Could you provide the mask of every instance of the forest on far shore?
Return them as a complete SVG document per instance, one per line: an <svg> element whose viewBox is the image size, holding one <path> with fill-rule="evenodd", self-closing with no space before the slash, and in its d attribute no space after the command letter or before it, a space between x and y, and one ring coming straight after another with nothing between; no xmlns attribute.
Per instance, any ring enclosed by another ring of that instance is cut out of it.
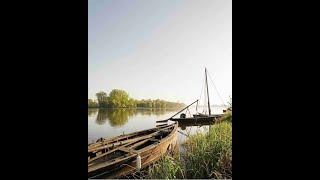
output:
<svg viewBox="0 0 320 180"><path fill-rule="evenodd" d="M96 94L96 100L90 99L88 99L88 108L178 108L183 107L186 105L184 103L172 102L167 101L159 99L153 100L149 99L145 100L146 99L139 100L131 98L127 92L123 90L117 89L113 89L109 94L109 95L105 92L101 91L97 93Z"/></svg>

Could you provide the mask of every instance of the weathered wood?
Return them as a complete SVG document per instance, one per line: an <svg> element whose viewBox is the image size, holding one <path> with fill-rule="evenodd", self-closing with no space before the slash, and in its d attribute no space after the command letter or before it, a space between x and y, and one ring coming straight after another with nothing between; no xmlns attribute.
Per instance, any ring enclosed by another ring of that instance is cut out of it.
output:
<svg viewBox="0 0 320 180"><path fill-rule="evenodd" d="M133 150L137 147L151 140L149 139L142 141L133 145L134 146L130 146L130 149L134 149Z"/></svg>
<svg viewBox="0 0 320 180"><path fill-rule="evenodd" d="M157 127L155 128L153 128L144 130L137 132L130 133L125 135L121 135L116 137L109 138L104 140L103 142L106 142L119 140L125 138L126 138L137 135L145 133L152 131L158 130L159 128ZM102 142L98 142L96 143L100 143ZM90 146L93 145L92 143ZM169 126L171 125L166 125ZM95 142L94 144L96 144Z"/></svg>
<svg viewBox="0 0 320 180"><path fill-rule="evenodd" d="M122 147L120 148L119 149L119 150L129 153L137 154L137 151L133 150L132 148Z"/></svg>
<svg viewBox="0 0 320 180"><path fill-rule="evenodd" d="M103 141L95 143L96 144L92 144L87 148L90 149L91 149L102 146L109 144L111 144L115 142L120 141L124 139L128 139L133 137L134 136L138 136L140 134L146 133L154 131L156 131L156 129L151 129L153 130L147 130L139 132L135 132L127 135L121 135L117 137L112 138L103 140Z"/></svg>
<svg viewBox="0 0 320 180"><path fill-rule="evenodd" d="M88 152L100 151L101 150L109 148L116 146L122 145L126 145L127 143L141 141L139 140L147 139L154 136L155 135L159 133L160 132L157 132L144 136L133 139L126 140L111 144L110 144L104 146L98 147L94 149L89 149Z"/></svg>
<svg viewBox="0 0 320 180"><path fill-rule="evenodd" d="M141 157L142 168L144 168L158 158L167 151L172 144L177 142L177 134L178 122L170 125L165 128L160 128L160 130L153 133L158 133L158 134L143 140L138 141L134 143L128 145L124 145L116 149L123 152L124 154L118 157L111 159L107 161L98 162L95 164L90 162L90 168L88 165L88 174L89 178L118 178L125 175L132 173L136 170L136 156L138 152ZM135 148L147 142L146 146L136 151ZM154 138L155 136L163 134L162 139L158 139ZM155 143L148 144L148 141L151 141ZM164 131L171 129L168 133Z"/></svg>
<svg viewBox="0 0 320 180"><path fill-rule="evenodd" d="M207 78L207 70L205 67L205 75L206 79L205 77L206 81L206 85L207 93L208 101L207 104L208 102L209 115L211 115L210 101L209 98L210 100L209 95L208 85Z"/></svg>
<svg viewBox="0 0 320 180"><path fill-rule="evenodd" d="M108 151L108 152L105 153L99 156L97 156L88 160L88 162L91 162L107 155L111 153L116 151L117 150L129 149L125 147L132 145L131 144L137 143L135 142L139 141L138 139L137 141L133 141L129 143L118 147Z"/></svg>
<svg viewBox="0 0 320 180"><path fill-rule="evenodd" d="M160 144L159 145L155 145L144 148L144 150L140 152L142 164L142 168L145 168L156 160L160 159L161 155L162 155L168 151L169 146L174 145L176 144L177 140L177 125L172 132L165 138L160 140ZM135 166L136 161L134 159L132 162L121 171L116 173L113 173L107 176L103 176L103 178L117 178L132 173L136 171Z"/></svg>
<svg viewBox="0 0 320 180"><path fill-rule="evenodd" d="M165 124L159 124L155 126L157 127L163 127L167 125L167 123L163 123Z"/></svg>
<svg viewBox="0 0 320 180"><path fill-rule="evenodd" d="M171 126L169 126L164 128L158 129L160 130L153 133L139 137L132 139L130 139L118 142L112 144L108 144L103 146L91 149L88 149L88 153L91 152L99 151L105 149L117 146L126 144L130 142L137 141L145 139L150 138L158 134L160 131L171 128Z"/></svg>
<svg viewBox="0 0 320 180"><path fill-rule="evenodd" d="M223 116L221 115L212 115L208 116L200 116L184 118L173 118L170 120L175 121L176 121L182 124L185 123L192 124L192 123L196 125L198 123L213 123L218 119Z"/></svg>
<svg viewBox="0 0 320 180"><path fill-rule="evenodd" d="M115 164L122 161L136 156L138 154L133 154L129 156L122 158L124 157L119 157L115 159L114 158L111 162L109 161L97 164L94 165L88 168L88 172L89 172L99 169L103 167L109 166L113 164Z"/></svg>
<svg viewBox="0 0 320 180"><path fill-rule="evenodd" d="M136 138L140 138L139 134L143 134L154 131L158 131L164 128L170 127L173 125L163 125L165 126L161 126L154 128L150 129L141 131L139 132L135 132L128 135L121 135L121 137L120 138L114 137L116 138L112 138L112 141L107 140L103 142L99 142L94 144L91 144L88 148L88 152L92 152L96 149L103 146L103 147L106 146L110 148L110 147L115 146L115 147L121 145L119 142L123 139L127 139L131 138L133 139ZM127 142L131 142L129 141L122 141L122 144ZM133 136L137 136L138 137L136 137ZM134 138L133 138L131 137L135 137ZM117 140L118 142L116 142ZM104 147L103 149L105 149Z"/></svg>
<svg viewBox="0 0 320 180"><path fill-rule="evenodd" d="M161 123L169 121L168 119L166 120L159 120L155 122L157 123Z"/></svg>

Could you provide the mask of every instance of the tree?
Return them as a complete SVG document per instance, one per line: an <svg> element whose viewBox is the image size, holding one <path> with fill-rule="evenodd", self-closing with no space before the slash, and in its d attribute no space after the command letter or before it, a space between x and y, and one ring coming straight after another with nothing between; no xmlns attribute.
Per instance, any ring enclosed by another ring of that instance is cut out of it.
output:
<svg viewBox="0 0 320 180"><path fill-rule="evenodd" d="M108 98L107 93L106 93L102 91L101 91L97 93L96 92L96 96L98 101L99 107L107 107L108 105Z"/></svg>
<svg viewBox="0 0 320 180"><path fill-rule="evenodd" d="M91 99L88 99L88 108L98 108L99 107L98 103Z"/></svg>
<svg viewBox="0 0 320 180"><path fill-rule="evenodd" d="M127 94L124 90L114 89L110 92L109 97L109 103L111 107L118 108L124 108L129 107L129 97L128 92Z"/></svg>
<svg viewBox="0 0 320 180"><path fill-rule="evenodd" d="M109 108L109 107L114 108L128 108L133 107L152 108L175 108L182 107L186 106L183 103L173 102L166 101L158 99L154 100L149 99L145 100L145 99L140 100L136 100L132 98L130 98L128 93L123 90L117 89L113 89L108 96L106 92L101 91L97 93L96 94L97 99L98 103L93 100L89 99L88 100L88 107L92 107Z"/></svg>

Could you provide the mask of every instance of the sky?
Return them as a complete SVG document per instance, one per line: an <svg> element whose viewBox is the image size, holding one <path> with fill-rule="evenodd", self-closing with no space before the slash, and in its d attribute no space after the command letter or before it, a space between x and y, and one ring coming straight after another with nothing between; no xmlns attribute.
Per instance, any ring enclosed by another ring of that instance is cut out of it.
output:
<svg viewBox="0 0 320 180"><path fill-rule="evenodd" d="M129 93L130 97L137 99L161 99L189 104L199 98L204 84L204 72L206 67L210 76L208 80L210 100L213 104L227 103L232 95L232 0L88 0L88 22L88 98L96 99L95 93L102 91L109 93L112 89L122 89ZM218 88L218 94L215 90L213 83Z"/></svg>

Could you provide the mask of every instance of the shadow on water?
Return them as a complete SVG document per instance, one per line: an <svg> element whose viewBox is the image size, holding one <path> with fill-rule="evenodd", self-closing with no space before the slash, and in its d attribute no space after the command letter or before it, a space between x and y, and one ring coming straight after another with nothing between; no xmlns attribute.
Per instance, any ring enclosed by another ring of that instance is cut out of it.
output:
<svg viewBox="0 0 320 180"><path fill-rule="evenodd" d="M179 126L181 129L182 130L186 130L187 127L199 127L212 125L215 123L213 122L204 122L190 123L185 123L179 122Z"/></svg>

